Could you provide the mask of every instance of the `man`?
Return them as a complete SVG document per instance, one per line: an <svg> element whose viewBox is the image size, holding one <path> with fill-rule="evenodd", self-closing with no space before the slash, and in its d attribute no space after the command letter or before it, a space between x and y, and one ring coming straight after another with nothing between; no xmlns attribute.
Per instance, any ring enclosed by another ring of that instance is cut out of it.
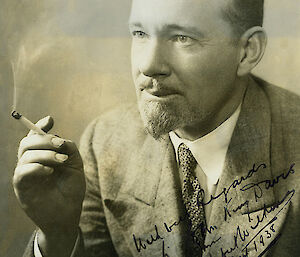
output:
<svg viewBox="0 0 300 257"><path fill-rule="evenodd" d="M299 208L299 179L298 170L300 153L297 138L300 126L299 97L269 84L249 74L263 56L266 43L266 35L262 27L263 11L263 0L184 0L133 0L129 25L132 36L132 72L137 94L139 114L135 107L126 107L111 112L94 121L87 129L81 140L81 156L73 142L51 135L41 136L31 132L20 144L19 160L14 177L14 188L22 207L38 228L24 256L125 256L265 256L297 256L300 247L295 243L300 239ZM46 132L52 127L52 119L46 118L38 123Z"/></svg>

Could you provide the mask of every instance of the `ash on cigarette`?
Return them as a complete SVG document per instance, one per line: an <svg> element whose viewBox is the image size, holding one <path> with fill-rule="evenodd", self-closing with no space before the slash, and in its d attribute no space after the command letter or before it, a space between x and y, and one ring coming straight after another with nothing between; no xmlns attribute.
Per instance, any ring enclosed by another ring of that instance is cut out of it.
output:
<svg viewBox="0 0 300 257"><path fill-rule="evenodd" d="M23 116L22 115L18 113L18 112L14 110L13 112L12 110L12 114L11 112L12 117L18 120L19 119Z"/></svg>

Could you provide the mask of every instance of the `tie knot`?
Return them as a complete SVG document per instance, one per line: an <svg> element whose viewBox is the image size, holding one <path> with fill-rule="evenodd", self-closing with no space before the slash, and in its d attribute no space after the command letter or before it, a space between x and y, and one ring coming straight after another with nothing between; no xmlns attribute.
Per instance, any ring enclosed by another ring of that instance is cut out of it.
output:
<svg viewBox="0 0 300 257"><path fill-rule="evenodd" d="M184 169L192 170L196 167L197 163L197 162L189 148L183 143L181 143L178 148L178 153L179 165Z"/></svg>

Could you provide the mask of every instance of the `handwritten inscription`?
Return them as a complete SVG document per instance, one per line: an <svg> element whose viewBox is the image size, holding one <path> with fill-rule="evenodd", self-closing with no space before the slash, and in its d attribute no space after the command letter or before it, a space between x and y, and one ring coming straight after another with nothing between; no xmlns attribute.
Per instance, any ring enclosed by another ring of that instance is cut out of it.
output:
<svg viewBox="0 0 300 257"><path fill-rule="evenodd" d="M275 230L275 224L278 219L278 216L284 208L288 205L295 193L295 189L289 190L283 198L275 203L274 205L268 208L264 207L262 214L256 216L256 221L255 225L250 225L246 230L241 230L239 224L237 227L237 232L233 236L234 240L234 245L227 249L221 248L220 251L222 257L226 257L227 255L231 253L243 243L249 237L251 232L259 228L259 231L254 234L251 239L247 240L249 242L242 248L243 256L248 256L248 247L253 246L255 251L258 252L258 243L265 247L265 240L270 239L274 236ZM261 228L259 226L266 218L270 218L269 222ZM249 212L249 222L255 221L254 220ZM272 241L276 240L272 245L279 239L280 235Z"/></svg>
<svg viewBox="0 0 300 257"><path fill-rule="evenodd" d="M222 257L231 256L236 249L241 249L241 256L248 256L250 247L261 256L269 250L279 239L282 234L276 233L276 223L278 216L291 200L295 193L294 188L287 191L283 198L276 202L271 206L263 205L263 209L257 214L246 213L248 218L249 225L244 224L243 229L238 223L234 233L232 234L233 244L230 246L223 244L219 250ZM295 164L290 165L289 169L273 179L260 181L246 184L248 179L267 167L267 165L263 163L259 165L253 165L246 175L234 180L228 187L223 189L217 196L210 196L210 201L206 202L199 199L204 199L204 192L202 189L198 196L198 204L204 206L210 204L220 197L224 197L224 221L227 223L233 214L243 209L249 210L250 199L240 203L236 206L229 208L232 200L228 198L229 192L233 189L242 191L253 190L253 194L256 201L261 198L263 199L263 189L268 190L272 188L295 173L294 168ZM161 235L156 224L154 227L153 233L149 234L146 239L142 239L133 234L133 239L137 253L146 250L148 246L157 243L161 241L162 257L170 257L167 252L168 247L162 234L167 233L173 233L174 229L187 219L187 216L183 216L169 225L165 221L162 225ZM208 228L202 225L198 228L207 233L218 233L218 226L212 226ZM218 236L208 244L204 246L204 251L210 248L221 240L223 236ZM265 247L262 253L259 252L259 246ZM266 226L262 224L267 223Z"/></svg>
<svg viewBox="0 0 300 257"><path fill-rule="evenodd" d="M234 180L227 188L223 188L223 189L218 195L214 196L210 195L210 200L207 202L205 202L199 199L204 199L204 197L205 193L203 189L201 190L200 191L197 199L199 205L205 205L203 206L210 204L215 200L221 197L221 196L225 196L224 197L225 202L228 202L228 195L231 190L234 189L239 186L243 182L250 178L256 173L263 169L267 168L267 165L265 164L261 164L256 167L255 163L252 168L253 169L250 169L245 177L243 176L242 176L238 179Z"/></svg>
<svg viewBox="0 0 300 257"><path fill-rule="evenodd" d="M275 178L271 180L266 180L260 181L256 183L251 183L244 186L239 190L244 191L246 191L253 188L255 197L256 200L262 197L262 190L261 186L264 186L267 190L274 187L276 185L282 180L286 180L289 176L295 173L295 172L294 168L295 164L292 164L287 172L285 174L284 172L279 175Z"/></svg>
<svg viewBox="0 0 300 257"><path fill-rule="evenodd" d="M253 229L256 229L260 223L264 221L265 218L267 218L267 214L269 214L273 212L277 209L279 209L279 210L278 214L282 209L282 207L280 210L280 205L288 199L288 202L283 206L285 207L287 203L289 203L294 195L295 194L295 190L292 190L287 192L283 199L275 203L273 206L269 207L269 208L264 205L263 211L262 215L257 215L256 220L257 218L257 221L255 225L251 225L252 230ZM250 214L248 214L249 218L249 220L253 220L250 216Z"/></svg>
<svg viewBox="0 0 300 257"><path fill-rule="evenodd" d="M154 233L150 234L147 239L142 240L141 238L137 238L135 234L133 234L133 239L137 252L140 252L147 249L147 246L149 246L156 242L161 241L162 243L162 256L166 257L169 256L166 251L166 248L164 238L165 237L161 236L158 230L157 225L155 225L154 228ZM170 225L169 226L166 222L162 225L167 233L172 233L174 228L180 225L186 219L186 215L184 216L180 216L179 219ZM218 229L217 226L212 226L208 228L206 227L204 228L206 233L212 233L213 231ZM221 239L221 237L219 237L208 245L204 245L205 250L206 249L210 247ZM203 229L202 226L201 229ZM197 243L196 240L195 243Z"/></svg>
<svg viewBox="0 0 300 257"><path fill-rule="evenodd" d="M248 230L241 230L239 225L237 228L235 234L233 235L234 241L234 246L230 247L229 249L225 249L221 248L220 250L222 255L222 257L224 257L231 253L237 248L238 248L238 241L244 242L250 234L249 234Z"/></svg>
<svg viewBox="0 0 300 257"><path fill-rule="evenodd" d="M141 252L142 249L147 249L147 245L151 245L155 242L159 240L163 240L164 238L160 236L157 227L157 225L155 225L155 233L150 235L148 240L147 238L144 244L140 238L136 239L136 237L133 233L133 238L136 248L138 252Z"/></svg>

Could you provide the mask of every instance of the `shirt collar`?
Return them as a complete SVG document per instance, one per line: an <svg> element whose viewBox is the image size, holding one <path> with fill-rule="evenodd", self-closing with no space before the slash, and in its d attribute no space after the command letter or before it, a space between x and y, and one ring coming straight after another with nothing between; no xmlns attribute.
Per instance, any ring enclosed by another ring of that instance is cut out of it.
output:
<svg viewBox="0 0 300 257"><path fill-rule="evenodd" d="M200 166L205 174L209 182L213 184L217 184L223 169L227 150L241 109L241 105L239 105L235 112L225 121L219 126L215 129L206 135L194 141L190 141L185 139L180 138L176 133L172 131L169 134L176 153L176 158L178 163L178 148L181 143L184 143L191 151L197 162Z"/></svg>

